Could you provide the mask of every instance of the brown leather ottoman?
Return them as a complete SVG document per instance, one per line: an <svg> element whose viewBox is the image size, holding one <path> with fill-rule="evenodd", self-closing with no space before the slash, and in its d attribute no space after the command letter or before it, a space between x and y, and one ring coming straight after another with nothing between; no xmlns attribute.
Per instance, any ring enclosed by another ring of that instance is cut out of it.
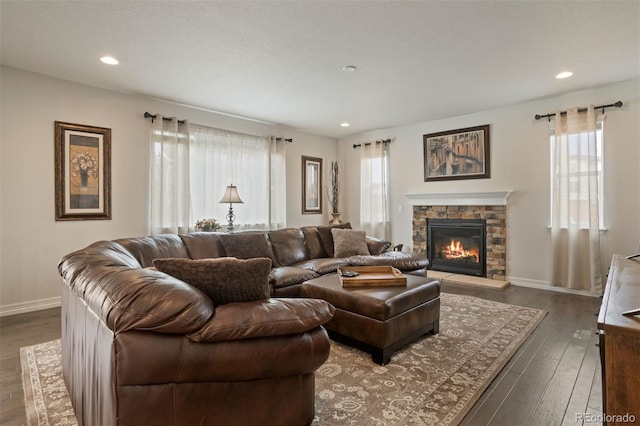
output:
<svg viewBox="0 0 640 426"><path fill-rule="evenodd" d="M440 300L440 281L406 274L408 285L392 287L373 287L343 288L336 274L329 274L304 282L301 286L301 297L319 298L329 302L337 309L332 319L324 325L333 339L358 347L371 353L374 362L383 365L389 362L393 353L403 346L428 332L435 334L439 332Z"/></svg>

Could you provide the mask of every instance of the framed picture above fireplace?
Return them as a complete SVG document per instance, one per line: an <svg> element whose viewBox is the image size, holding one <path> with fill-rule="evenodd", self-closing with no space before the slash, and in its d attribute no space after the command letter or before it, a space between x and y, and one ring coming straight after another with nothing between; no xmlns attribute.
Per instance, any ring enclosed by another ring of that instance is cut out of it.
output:
<svg viewBox="0 0 640 426"><path fill-rule="evenodd" d="M490 146L489 124L479 126L427 134L423 135L424 159L424 182L433 181L486 178L490 177Z"/></svg>

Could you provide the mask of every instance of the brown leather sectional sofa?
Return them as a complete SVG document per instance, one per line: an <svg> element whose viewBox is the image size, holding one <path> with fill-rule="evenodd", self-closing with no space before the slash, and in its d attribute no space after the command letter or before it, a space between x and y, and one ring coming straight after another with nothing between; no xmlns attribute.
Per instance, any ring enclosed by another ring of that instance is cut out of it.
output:
<svg viewBox="0 0 640 426"><path fill-rule="evenodd" d="M314 416L314 373L328 358L331 344L322 325L331 319L335 308L323 300L281 297L299 295L300 283L325 273L333 272L341 265L387 262L414 273L424 273L425 261L409 253L389 252L390 243L371 239L366 244L375 255L360 255L343 258L328 257L317 227L232 234L199 233L132 238L98 242L64 257L58 266L62 278L62 323L63 373L79 425L126 425L255 424L290 425L309 424ZM214 306L212 300L197 288L153 268L153 260L159 258L198 259L226 257L243 251L247 254L257 253L271 259L273 268L268 278L272 298Z"/></svg>

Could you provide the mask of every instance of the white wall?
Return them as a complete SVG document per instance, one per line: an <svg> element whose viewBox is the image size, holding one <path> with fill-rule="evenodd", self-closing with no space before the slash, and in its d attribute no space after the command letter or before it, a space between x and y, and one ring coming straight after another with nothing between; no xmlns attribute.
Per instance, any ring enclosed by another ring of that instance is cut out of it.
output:
<svg viewBox="0 0 640 426"><path fill-rule="evenodd" d="M59 305L60 281L56 266L63 255L98 240L146 235L148 227L148 163L150 122L142 117L145 111L188 119L195 123L251 134L280 136L295 139L287 148L287 217L289 226L327 223L330 215L301 215L301 154L322 157L326 165L335 160L337 153L336 140L290 129L213 113L138 96L118 93L47 77L7 67L0 67L0 316ZM56 222L54 212L54 120L112 128L112 221L74 221Z"/></svg>
<svg viewBox="0 0 640 426"><path fill-rule="evenodd" d="M515 283L526 285L548 285L550 268L549 209L549 167L548 126L545 120L535 121L533 115L589 105L609 104L621 99L624 103L622 109L608 109L605 127L605 177L607 232L602 235L603 267L605 272L613 253L630 253L639 251L640 239L640 169L638 160L640 153L640 81L637 79L550 98L536 100L504 108L357 135L339 140L338 153L341 162L350 165L344 180L345 217L357 227L359 220L359 150L352 149L352 144L376 139L393 138L390 150L391 181L392 229L394 243L405 243L405 250L412 248L412 209L403 193L436 193L514 191L508 200L507 221L507 275ZM491 124L490 135L491 178L485 179L432 182L423 182L423 134L486 124Z"/></svg>

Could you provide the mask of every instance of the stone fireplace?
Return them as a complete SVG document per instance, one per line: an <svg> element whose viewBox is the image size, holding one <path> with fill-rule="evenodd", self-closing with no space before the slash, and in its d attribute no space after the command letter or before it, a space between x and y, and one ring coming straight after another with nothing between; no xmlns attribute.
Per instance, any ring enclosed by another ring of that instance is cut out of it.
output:
<svg viewBox="0 0 640 426"><path fill-rule="evenodd" d="M433 194L405 194L413 206L413 251L428 256L431 263L430 268L437 270L445 270L455 273L479 276L505 282L507 269L506 256L507 237L506 232L506 200L511 192L496 192L494 193ZM451 247L451 229L445 229L445 235L440 237L440 241L429 241L429 222L438 225L440 220L451 220L450 224L485 224L483 247L479 247L478 254L464 246L469 245L482 239L481 231L475 233L464 227L459 236L460 248L455 241ZM463 263L473 261L474 267L468 268ZM435 245L445 245L444 250ZM445 244L448 237L449 248Z"/></svg>

